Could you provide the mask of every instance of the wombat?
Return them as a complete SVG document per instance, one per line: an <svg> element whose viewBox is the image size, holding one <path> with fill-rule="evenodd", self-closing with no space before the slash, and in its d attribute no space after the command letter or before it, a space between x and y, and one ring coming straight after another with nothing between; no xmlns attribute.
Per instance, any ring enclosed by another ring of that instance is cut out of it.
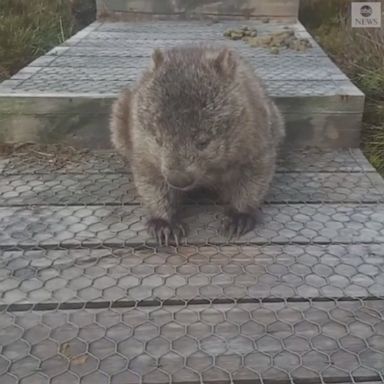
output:
<svg viewBox="0 0 384 384"><path fill-rule="evenodd" d="M144 205L149 211L148 231L160 244L167 244L171 238L177 243L186 233L178 215L178 204L182 194L200 187L210 188L216 191L228 207L223 232L230 238L244 234L254 228L258 209L267 192L274 173L278 147L285 135L284 123L278 108L268 96L261 81L247 62L232 50L226 47L189 44L164 50L156 49L152 56L152 65L144 73L131 90L125 89L114 104L111 120L111 140L118 152L130 159L135 185Z"/></svg>

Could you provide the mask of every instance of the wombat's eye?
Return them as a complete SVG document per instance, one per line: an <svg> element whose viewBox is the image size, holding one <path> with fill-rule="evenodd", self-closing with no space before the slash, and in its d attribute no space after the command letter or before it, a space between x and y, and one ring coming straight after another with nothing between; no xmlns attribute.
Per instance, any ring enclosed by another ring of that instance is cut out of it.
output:
<svg viewBox="0 0 384 384"><path fill-rule="evenodd" d="M203 139L198 141L197 141L196 145L197 149L201 150L207 147L210 142L210 140L208 139Z"/></svg>

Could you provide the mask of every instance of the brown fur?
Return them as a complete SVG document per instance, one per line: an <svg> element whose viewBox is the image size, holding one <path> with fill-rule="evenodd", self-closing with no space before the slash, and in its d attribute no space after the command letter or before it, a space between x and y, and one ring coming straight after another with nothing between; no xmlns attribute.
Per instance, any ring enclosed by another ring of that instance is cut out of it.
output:
<svg viewBox="0 0 384 384"><path fill-rule="evenodd" d="M229 205L230 219L226 228L228 233L244 233L253 227L256 210L262 202L268 189L274 173L278 147L284 137L284 124L280 112L266 93L263 85L250 66L238 55L227 48L202 45L186 45L163 51L157 49L153 55L152 66L147 69L130 92L124 91L114 105L111 122L112 142L119 152L130 157L136 187L150 215L149 230L161 240L175 234L176 211L180 185L189 189L203 186L215 189Z"/></svg>
<svg viewBox="0 0 384 384"><path fill-rule="evenodd" d="M129 157L131 150L130 125L131 127L130 116L130 99L131 95L130 90L126 89L122 91L119 97L113 105L110 125L111 133L111 140L113 145L119 153L125 157Z"/></svg>

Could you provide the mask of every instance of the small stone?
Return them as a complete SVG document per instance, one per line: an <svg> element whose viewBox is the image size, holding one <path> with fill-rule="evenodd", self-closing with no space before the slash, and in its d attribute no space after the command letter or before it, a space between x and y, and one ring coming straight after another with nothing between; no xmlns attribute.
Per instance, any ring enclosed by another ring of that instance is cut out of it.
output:
<svg viewBox="0 0 384 384"><path fill-rule="evenodd" d="M248 36L253 37L257 36L257 30L255 29L249 29L245 31L242 31L244 35L244 36Z"/></svg>
<svg viewBox="0 0 384 384"><path fill-rule="evenodd" d="M307 48L312 48L312 44L310 42L307 38L302 38L304 39L301 39L302 44Z"/></svg>
<svg viewBox="0 0 384 384"><path fill-rule="evenodd" d="M247 26L243 26L239 29L235 30L229 30L223 33L224 35L232 40L243 40L253 47L258 47L269 48L272 54L279 54L281 48L285 48L295 50L300 52L312 47L312 46L309 40L305 38L301 39L295 36L295 31L287 27L282 31L268 35L258 36L258 32L255 28L251 28Z"/></svg>
<svg viewBox="0 0 384 384"><path fill-rule="evenodd" d="M243 33L238 31L232 31L230 35L230 39L235 40L239 40L243 38Z"/></svg>
<svg viewBox="0 0 384 384"><path fill-rule="evenodd" d="M256 37L249 37L251 38L247 38L246 40L251 47L259 47L261 45L260 42L260 38Z"/></svg>
<svg viewBox="0 0 384 384"><path fill-rule="evenodd" d="M301 52L306 50L307 48L305 44L306 43L303 43L299 41L297 45L296 51L297 49L297 51L301 51Z"/></svg>
<svg viewBox="0 0 384 384"><path fill-rule="evenodd" d="M273 47L270 49L270 53L273 54L279 54L280 52L279 48L275 47Z"/></svg>
<svg viewBox="0 0 384 384"><path fill-rule="evenodd" d="M287 42L287 43L286 47L290 49L295 50L296 48L296 42L292 40L292 41Z"/></svg>
<svg viewBox="0 0 384 384"><path fill-rule="evenodd" d="M296 44L295 49L296 51L300 52L305 50L305 48L300 44Z"/></svg>
<svg viewBox="0 0 384 384"><path fill-rule="evenodd" d="M274 37L273 36L271 40L267 45L270 47L277 47L281 46L281 42L278 38Z"/></svg>
<svg viewBox="0 0 384 384"><path fill-rule="evenodd" d="M274 44L275 44L275 40L273 36L263 36L261 40L264 47L268 47Z"/></svg>
<svg viewBox="0 0 384 384"><path fill-rule="evenodd" d="M216 24L220 22L218 18L214 17L213 17L209 20L209 24L208 25Z"/></svg>
<svg viewBox="0 0 384 384"><path fill-rule="evenodd" d="M265 24L270 22L270 18L269 17L266 17L262 18L262 23L266 23Z"/></svg>

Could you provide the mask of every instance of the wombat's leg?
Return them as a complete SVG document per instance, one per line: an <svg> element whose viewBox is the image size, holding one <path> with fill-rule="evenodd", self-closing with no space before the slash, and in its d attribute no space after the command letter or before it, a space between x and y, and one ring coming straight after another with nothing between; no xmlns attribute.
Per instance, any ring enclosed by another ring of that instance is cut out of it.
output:
<svg viewBox="0 0 384 384"><path fill-rule="evenodd" d="M111 141L113 145L119 154L127 158L128 158L131 150L130 113L130 99L131 97L129 89L125 89L125 90L121 92L117 100L113 104L112 113L110 123Z"/></svg>
<svg viewBox="0 0 384 384"><path fill-rule="evenodd" d="M139 167L133 167L135 185L140 196L143 204L149 213L149 218L147 224L147 229L150 235L155 237L160 246L164 245L168 246L169 240L173 238L177 246L181 238L187 234L183 226L176 218L178 203L180 199L180 194L176 191L169 189L162 176L154 169L146 167L144 170L140 165Z"/></svg>
<svg viewBox="0 0 384 384"><path fill-rule="evenodd" d="M230 209L227 213L228 216L224 225L224 233L230 241L233 237L238 238L242 235L247 233L252 230L255 226L256 222L256 214L249 212L239 212L235 210Z"/></svg>
<svg viewBox="0 0 384 384"><path fill-rule="evenodd" d="M229 208L227 214L227 219L224 225L224 232L230 240L233 236L238 237L250 231L255 227L260 206L269 188L274 172L274 161L268 161L262 166L250 166L244 169L241 174L232 182L224 186L223 191L224 197L229 203Z"/></svg>

